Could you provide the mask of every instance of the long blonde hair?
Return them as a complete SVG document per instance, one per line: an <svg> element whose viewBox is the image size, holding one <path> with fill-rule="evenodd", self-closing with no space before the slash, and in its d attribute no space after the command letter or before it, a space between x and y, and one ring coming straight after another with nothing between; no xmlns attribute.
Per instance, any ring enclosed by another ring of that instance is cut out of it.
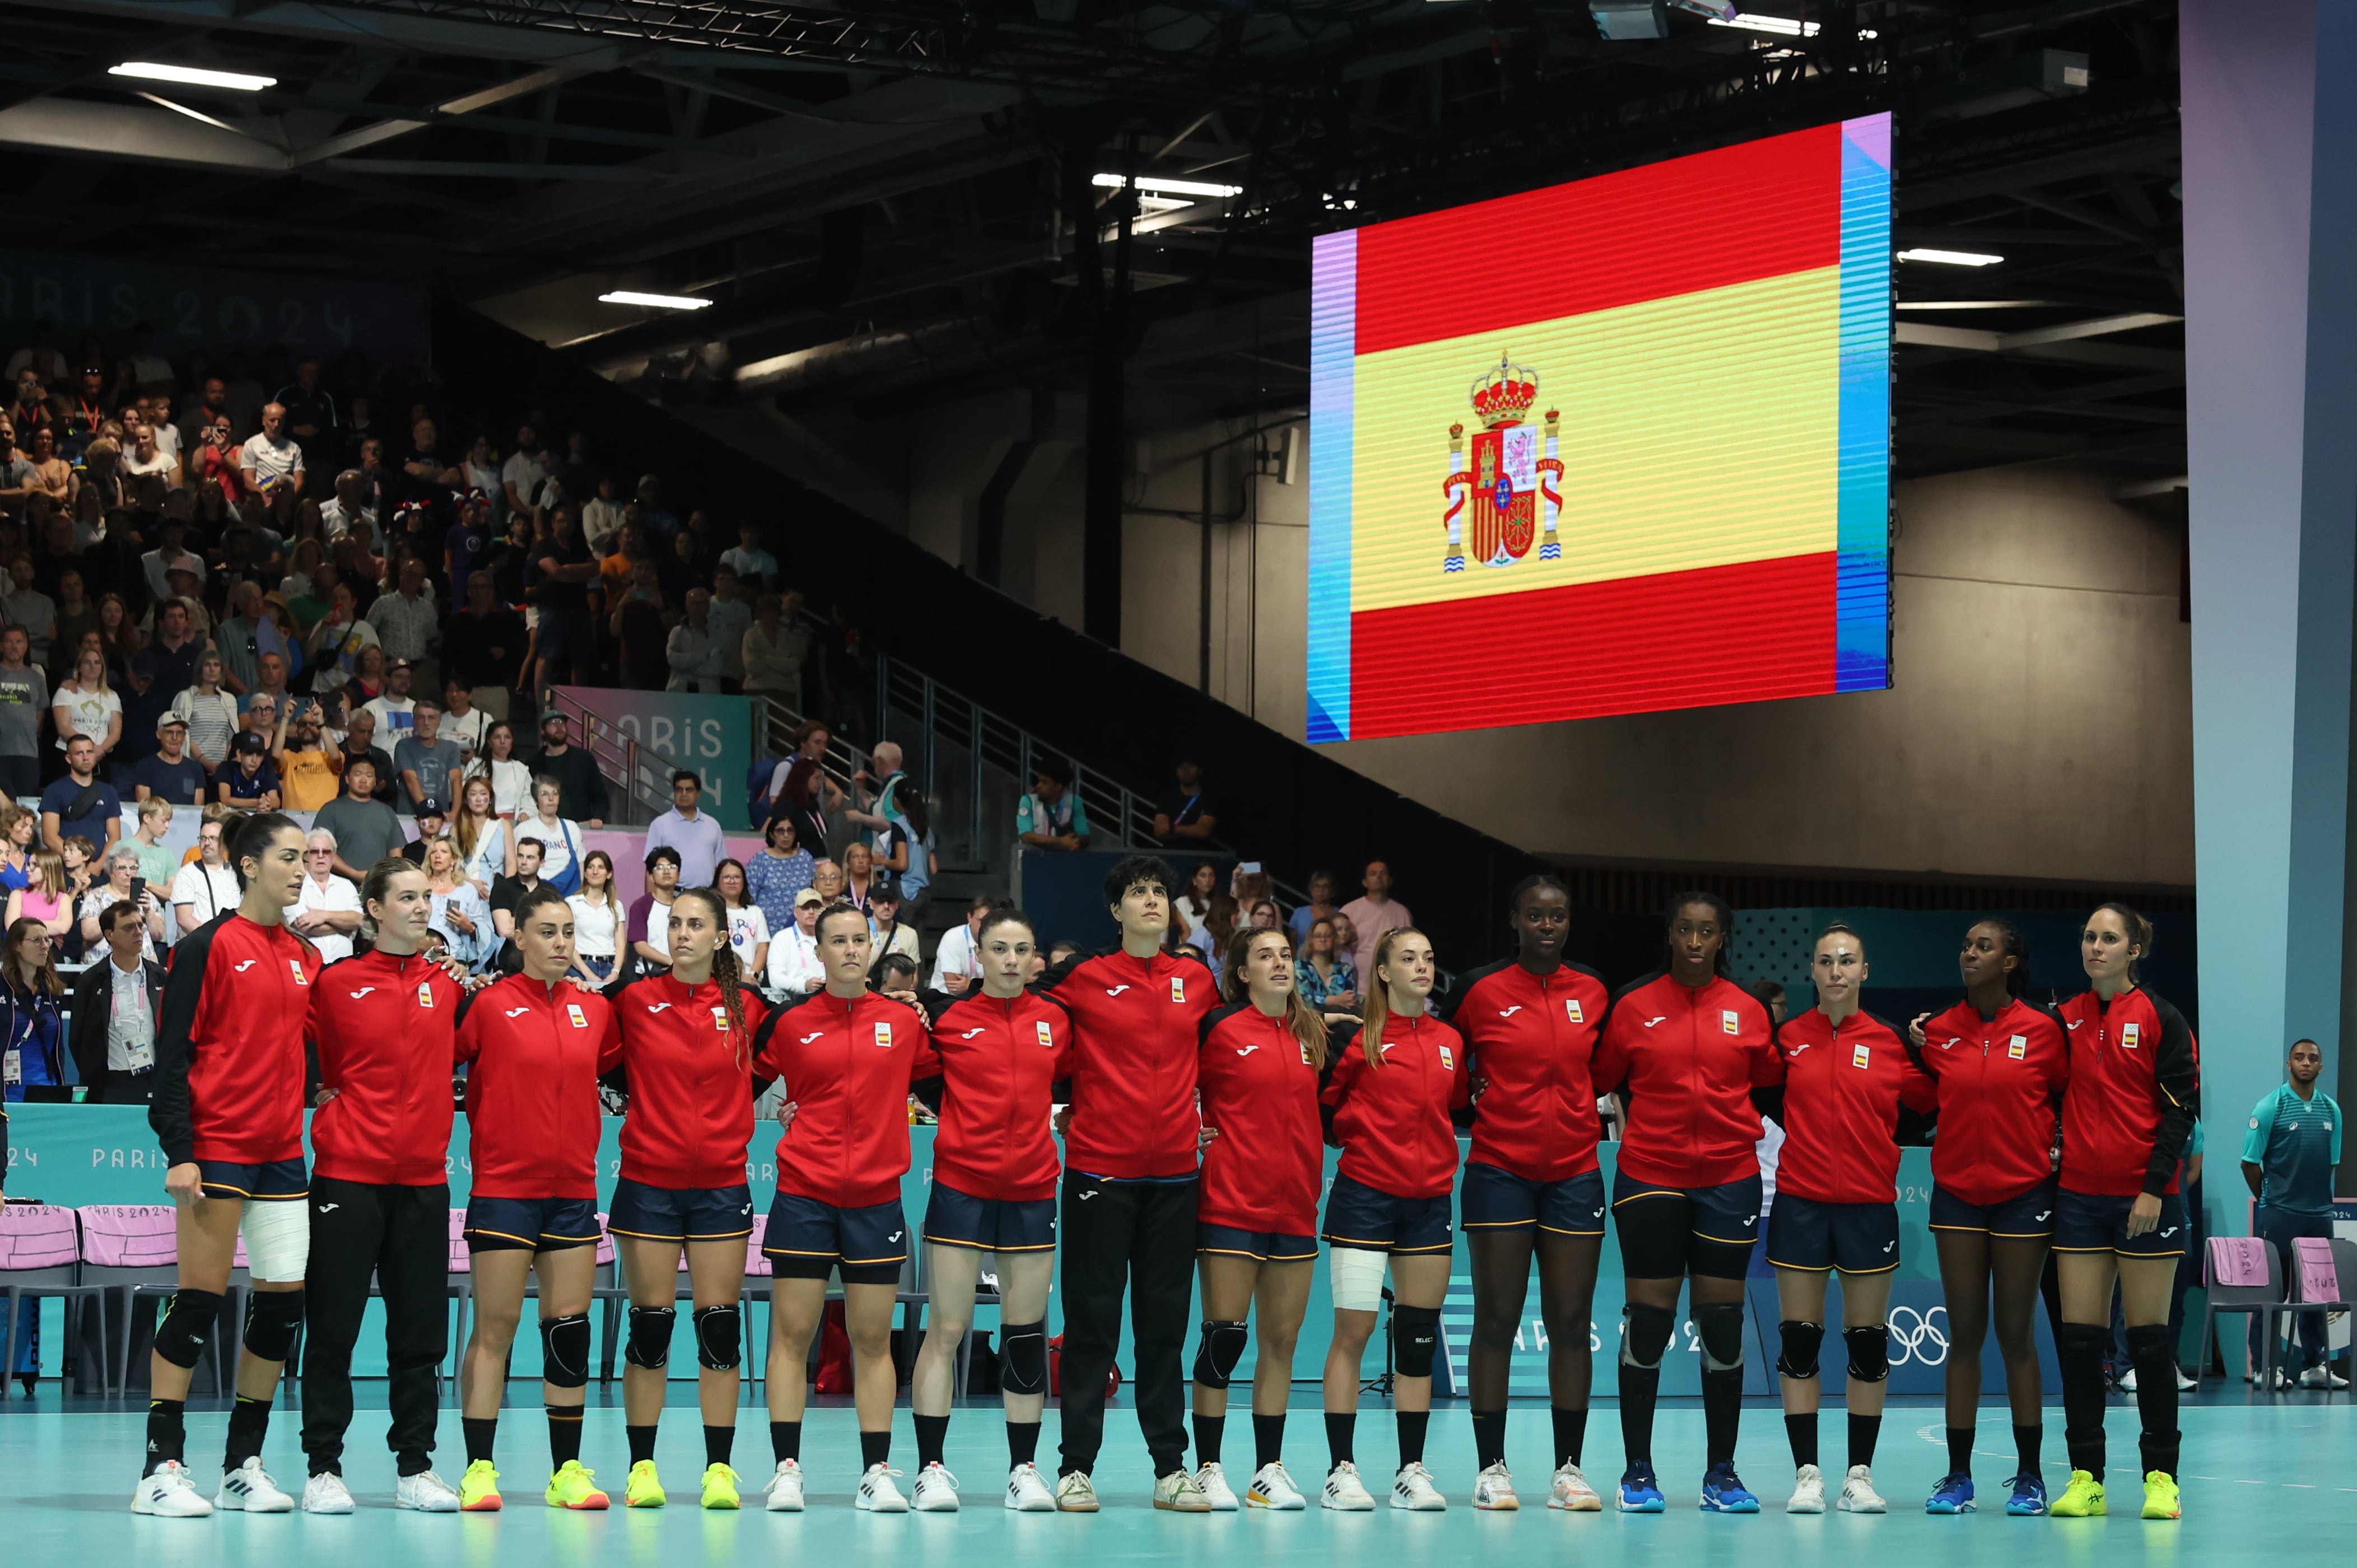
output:
<svg viewBox="0 0 2357 1568"><path fill-rule="evenodd" d="M1288 988L1281 1018L1314 1065L1322 1073L1329 1051L1324 1016L1309 1004L1297 985ZM1243 1004L1251 1002L1245 969L1255 941L1271 937L1286 944L1290 960L1290 935L1282 929L1248 929L1237 931L1228 944L1222 973L1222 990L1227 1002Z"/></svg>
<svg viewBox="0 0 2357 1568"><path fill-rule="evenodd" d="M1371 1071L1379 1066L1382 1058L1381 1046L1390 1010L1387 983L1380 975L1396 941L1406 935L1425 935L1414 927L1398 927L1386 931L1379 940L1372 955L1369 976L1363 981L1365 994L1361 1036L1363 1055Z"/></svg>

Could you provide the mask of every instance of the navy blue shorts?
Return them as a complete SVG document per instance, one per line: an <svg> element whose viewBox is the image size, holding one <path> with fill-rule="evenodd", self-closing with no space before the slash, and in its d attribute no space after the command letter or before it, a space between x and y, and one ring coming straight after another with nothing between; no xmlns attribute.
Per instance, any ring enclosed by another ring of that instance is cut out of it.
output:
<svg viewBox="0 0 2357 1568"><path fill-rule="evenodd" d="M1288 1262L1312 1261L1318 1256L1317 1239L1311 1236L1243 1230L1240 1228L1199 1222L1197 1229L1197 1252L1245 1257L1260 1262Z"/></svg>
<svg viewBox="0 0 2357 1568"><path fill-rule="evenodd" d="M2189 1232L2181 1197L2175 1193L2161 1196L2161 1214L2154 1229L2132 1239L2126 1233L2133 1197L2082 1194L2057 1187L2053 1249L2064 1252L2110 1252L2131 1257L2180 1256L2187 1249Z"/></svg>
<svg viewBox="0 0 2357 1568"><path fill-rule="evenodd" d="M308 1175L304 1161L296 1159L260 1164L248 1164L199 1159L202 1194L210 1199L297 1200L308 1197Z"/></svg>
<svg viewBox="0 0 2357 1568"><path fill-rule="evenodd" d="M473 1251L520 1250L547 1251L597 1244L601 1238L594 1198L519 1198L471 1197L467 1208L464 1233Z"/></svg>
<svg viewBox="0 0 2357 1568"><path fill-rule="evenodd" d="M809 1197L779 1191L773 1200L761 1249L777 1278L823 1279L839 1270L844 1283L897 1284L909 1254L905 1219L897 1200L862 1208L840 1208Z"/></svg>
<svg viewBox="0 0 2357 1568"><path fill-rule="evenodd" d="M1775 1267L1818 1272L1838 1271L1846 1274L1867 1274L1888 1272L1899 1267L1899 1230L1895 1203L1830 1203L1780 1191L1773 1205L1769 1224L1768 1260Z"/></svg>
<svg viewBox="0 0 2357 1568"><path fill-rule="evenodd" d="M1331 1245L1395 1254L1447 1252L1452 1251L1450 1195L1422 1198L1401 1197L1387 1194L1338 1173L1329 1193L1322 1236Z"/></svg>
<svg viewBox="0 0 2357 1568"><path fill-rule="evenodd" d="M1613 1218L1626 1279L1674 1279L1689 1274L1733 1280L1745 1279L1759 1226L1763 1185L1757 1174L1731 1183L1695 1188L1663 1187L1634 1179L1622 1171L1616 1171L1612 1191Z"/></svg>
<svg viewBox="0 0 2357 1568"><path fill-rule="evenodd" d="M1931 1199L1930 1226L1931 1230L1977 1232L2002 1239L2049 1239L2054 1234L2057 1201L2056 1182L2050 1177L2016 1197L1988 1205L1973 1204L1935 1184Z"/></svg>
<svg viewBox="0 0 2357 1568"><path fill-rule="evenodd" d="M1466 1230L1533 1229L1561 1234L1602 1237L1607 1204L1600 1171L1592 1171L1555 1182L1531 1181L1485 1163L1469 1163L1465 1166L1460 1192L1461 1224Z"/></svg>
<svg viewBox="0 0 2357 1568"><path fill-rule="evenodd" d="M1032 1200L993 1200L973 1197L937 1180L931 1184L922 1233L928 1243L1001 1252L1051 1251L1056 1241L1056 1203L1053 1197Z"/></svg>
<svg viewBox="0 0 2357 1568"><path fill-rule="evenodd" d="M614 1235L665 1241L687 1241L744 1239L752 1231L752 1198L747 1184L725 1187L661 1188L628 1178L619 1178L608 1212L608 1230Z"/></svg>

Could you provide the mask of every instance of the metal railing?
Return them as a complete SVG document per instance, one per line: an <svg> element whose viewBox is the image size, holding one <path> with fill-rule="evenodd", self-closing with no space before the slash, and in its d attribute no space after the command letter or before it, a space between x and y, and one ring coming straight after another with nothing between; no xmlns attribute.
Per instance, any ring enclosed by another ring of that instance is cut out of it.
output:
<svg viewBox="0 0 2357 1568"><path fill-rule="evenodd" d="M548 693L553 708L567 716L576 743L590 754L614 793L616 811L607 821L617 826L644 826L673 807L671 778L680 764L645 746L618 725L557 689Z"/></svg>

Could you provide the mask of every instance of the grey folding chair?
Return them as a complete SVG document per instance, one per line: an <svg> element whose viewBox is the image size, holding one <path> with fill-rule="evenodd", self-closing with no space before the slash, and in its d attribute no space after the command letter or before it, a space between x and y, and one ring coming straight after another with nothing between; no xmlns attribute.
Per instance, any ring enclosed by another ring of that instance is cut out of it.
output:
<svg viewBox="0 0 2357 1568"><path fill-rule="evenodd" d="M2206 1371L2216 1318L2224 1312L2264 1316L2284 1300L2285 1285L2282 1262L2272 1244L2262 1241L2267 1265L2267 1277L2264 1285L2228 1285L2216 1283L2212 1261L2205 1250L2202 1271L2206 1299L2201 1343L2204 1348L2197 1378ZM2263 1389L2271 1381L2273 1360L2270 1337L2266 1369L2261 1372Z"/></svg>
<svg viewBox="0 0 2357 1568"><path fill-rule="evenodd" d="M99 1308L100 1387L102 1393L112 1394L106 1298L110 1287L80 1279L80 1236L76 1214L70 1208L19 1203L0 1208L0 1311L5 1311L5 1330L0 1330L0 1398L6 1398L6 1384L14 1379L20 1301L55 1296L67 1301L67 1343L77 1348L83 1342L83 1316L93 1301Z"/></svg>
<svg viewBox="0 0 2357 1568"><path fill-rule="evenodd" d="M2335 1238L2330 1243L2335 1268L2338 1300L2309 1301L2298 1296L2296 1258L2284 1259L2285 1290L2281 1299L2258 1308L2262 1326L2265 1365L2260 1372L2262 1389L2273 1390L2278 1352L2284 1337L2297 1333L2297 1314L2313 1311L2323 1313L2357 1311L2357 1301L2352 1301L2352 1286L2357 1286L2357 1243Z"/></svg>

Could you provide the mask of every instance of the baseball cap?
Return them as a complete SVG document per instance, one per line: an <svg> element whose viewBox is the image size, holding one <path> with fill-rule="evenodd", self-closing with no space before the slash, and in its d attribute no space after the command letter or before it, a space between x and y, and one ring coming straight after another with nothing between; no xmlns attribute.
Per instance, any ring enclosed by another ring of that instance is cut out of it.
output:
<svg viewBox="0 0 2357 1568"><path fill-rule="evenodd" d="M889 875L877 876L872 880L869 892L870 898L884 898L898 902L901 899L901 895L897 880Z"/></svg>
<svg viewBox="0 0 2357 1568"><path fill-rule="evenodd" d="M186 572L201 579L205 574L205 567L200 558L192 553L184 553L172 558L165 564L167 575L173 573Z"/></svg>
<svg viewBox="0 0 2357 1568"><path fill-rule="evenodd" d="M429 796L418 802L414 813L417 818L435 817L447 818L448 813L447 802L437 797Z"/></svg>
<svg viewBox="0 0 2357 1568"><path fill-rule="evenodd" d="M805 906L824 906L825 897L815 887L804 887L795 896L794 906L797 909Z"/></svg>
<svg viewBox="0 0 2357 1568"><path fill-rule="evenodd" d="M267 743L261 735L253 731L243 731L237 735L231 744L231 749L239 754L265 755L268 749Z"/></svg>
<svg viewBox="0 0 2357 1568"><path fill-rule="evenodd" d="M156 726L159 732L163 729L176 727L187 729L188 721L185 718L168 712L157 720Z"/></svg>
<svg viewBox="0 0 2357 1568"><path fill-rule="evenodd" d="M562 726L568 726L568 721L565 714L558 710L553 708L543 714L540 722L540 728L546 729L553 724Z"/></svg>

